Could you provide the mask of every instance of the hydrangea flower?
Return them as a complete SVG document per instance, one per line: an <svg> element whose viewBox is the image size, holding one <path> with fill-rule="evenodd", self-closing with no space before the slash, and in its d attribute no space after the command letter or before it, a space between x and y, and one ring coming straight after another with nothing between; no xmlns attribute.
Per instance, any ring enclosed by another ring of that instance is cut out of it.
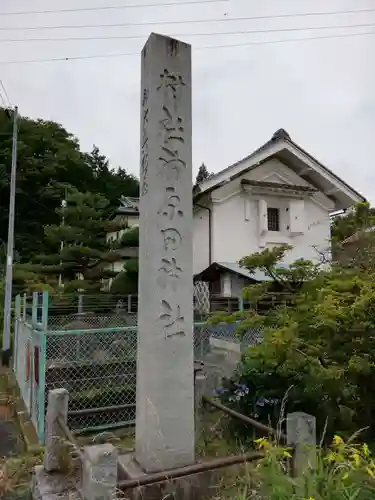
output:
<svg viewBox="0 0 375 500"><path fill-rule="evenodd" d="M227 389L221 387L214 389L214 390L212 394L215 397L219 397L219 396L224 394L228 392L228 389Z"/></svg>

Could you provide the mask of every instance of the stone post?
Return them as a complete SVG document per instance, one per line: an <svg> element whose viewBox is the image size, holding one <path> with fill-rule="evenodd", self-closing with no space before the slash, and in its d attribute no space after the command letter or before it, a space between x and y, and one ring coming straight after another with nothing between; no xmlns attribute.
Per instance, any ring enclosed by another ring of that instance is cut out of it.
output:
<svg viewBox="0 0 375 500"><path fill-rule="evenodd" d="M192 257L192 128L191 105L191 47L181 41L155 34L151 34L142 52L141 101L141 145L139 278L137 389L136 434L136 459L146 472L153 472L192 464L195 460L193 355L193 280Z"/></svg>
<svg viewBox="0 0 375 500"><path fill-rule="evenodd" d="M82 465L82 495L85 500L111 500L116 498L117 474L118 450L111 444L108 443L104 444L84 447L84 457Z"/></svg>
<svg viewBox="0 0 375 500"><path fill-rule="evenodd" d="M23 296L22 313L22 318L25 323L26 318L27 308L27 295L25 292Z"/></svg>
<svg viewBox="0 0 375 500"><path fill-rule="evenodd" d="M37 323L37 317L38 305L38 301L39 297L38 296L38 292L33 292L32 297L32 317L31 322L32 320L32 326L35 326Z"/></svg>
<svg viewBox="0 0 375 500"><path fill-rule="evenodd" d="M295 450L293 460L293 474L297 476L303 475L308 469L315 468L317 459L316 442L316 420L314 416L301 412L295 412L287 415L287 444L295 447Z"/></svg>
<svg viewBox="0 0 375 500"><path fill-rule="evenodd" d="M203 363L196 363L194 369L195 374L194 375L195 402L195 426L196 440L200 438L204 432L204 405L202 401L203 396L207 396L207 378L203 368Z"/></svg>
<svg viewBox="0 0 375 500"><path fill-rule="evenodd" d="M61 447L61 440L65 439L57 422L58 418L61 418L67 424L69 394L66 389L56 389L49 391L48 402L46 418L45 437L44 469L48 472L57 471L59 468L59 450Z"/></svg>

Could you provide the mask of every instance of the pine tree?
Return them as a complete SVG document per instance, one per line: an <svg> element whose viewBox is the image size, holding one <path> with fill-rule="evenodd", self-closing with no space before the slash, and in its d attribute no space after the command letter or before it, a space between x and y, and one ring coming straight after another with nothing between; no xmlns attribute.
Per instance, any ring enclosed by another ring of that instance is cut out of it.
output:
<svg viewBox="0 0 375 500"><path fill-rule="evenodd" d="M123 269L113 280L110 290L112 294L122 295L133 294L138 294L138 276L139 266L138 257L127 259L124 264ZM128 229L123 235L120 242L120 249L133 248L139 248L139 227L134 227Z"/></svg>
<svg viewBox="0 0 375 500"><path fill-rule="evenodd" d="M41 264L32 267L38 274L46 276L57 284L58 277L61 276L65 293L74 293L78 291L92 293L98 293L102 288L102 280L117 274L107 269L109 263L119 258L116 252L111 250L106 238L108 227L108 200L101 195L88 192L84 193L70 187L64 206L56 210L62 222L58 225L50 225L45 227L45 236L51 250L50 254L41 255L36 258Z"/></svg>
<svg viewBox="0 0 375 500"><path fill-rule="evenodd" d="M196 178L196 185L200 184L200 183L209 178L210 174L205 164L203 162L199 168Z"/></svg>
<svg viewBox="0 0 375 500"><path fill-rule="evenodd" d="M137 197L139 196L139 181L132 175L128 173L124 169L120 167L116 169L111 167L109 160L105 156L101 154L99 148L94 145L91 153L85 155L86 162L90 167L94 176L95 182L91 191L100 193L104 193L112 208L117 208L120 199L122 195Z"/></svg>

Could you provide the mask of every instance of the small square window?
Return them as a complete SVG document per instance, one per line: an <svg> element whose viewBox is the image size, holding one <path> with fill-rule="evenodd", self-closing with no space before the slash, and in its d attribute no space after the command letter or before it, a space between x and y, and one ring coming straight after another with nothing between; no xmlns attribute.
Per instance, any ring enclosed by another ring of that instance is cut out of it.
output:
<svg viewBox="0 0 375 500"><path fill-rule="evenodd" d="M268 230L271 231L280 231L280 210L277 208L268 208L267 210L267 214Z"/></svg>

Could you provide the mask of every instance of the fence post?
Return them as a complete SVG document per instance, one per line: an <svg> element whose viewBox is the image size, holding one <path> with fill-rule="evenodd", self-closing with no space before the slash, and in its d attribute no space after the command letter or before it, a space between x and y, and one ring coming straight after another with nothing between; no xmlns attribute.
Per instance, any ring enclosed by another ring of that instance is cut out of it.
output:
<svg viewBox="0 0 375 500"><path fill-rule="evenodd" d="M46 365L47 330L48 324L48 314L49 298L48 291L43 291L42 312L42 330L40 333L40 339L39 364L38 368L39 370L38 401L39 412L38 429L39 440L43 445L45 436L45 420L44 416L45 408L45 387Z"/></svg>
<svg viewBox="0 0 375 500"><path fill-rule="evenodd" d="M127 305L128 309L128 313L131 313L132 311L132 297L129 293L128 298Z"/></svg>
<svg viewBox="0 0 375 500"><path fill-rule="evenodd" d="M32 299L32 326L36 326L37 322L37 318L38 302L38 292L33 292Z"/></svg>
<svg viewBox="0 0 375 500"><path fill-rule="evenodd" d="M110 500L116 497L118 458L118 451L111 443L96 445L84 447L84 457L82 467L82 494L85 500Z"/></svg>
<svg viewBox="0 0 375 500"><path fill-rule="evenodd" d="M203 368L197 369L194 366L194 388L195 410L195 431L197 435L198 439L204 435L204 416L202 411L203 407L202 398L206 395L207 389L207 378L206 374L203 370Z"/></svg>
<svg viewBox="0 0 375 500"><path fill-rule="evenodd" d="M239 301L238 305L238 309L240 313L244 312L244 301L242 297L241 297L237 300Z"/></svg>
<svg viewBox="0 0 375 500"><path fill-rule="evenodd" d="M287 415L287 445L294 446L293 467L293 474L296 476L302 476L308 469L312 469L316 467L317 458L316 441L316 420L314 416L301 412L295 412Z"/></svg>
<svg viewBox="0 0 375 500"><path fill-rule="evenodd" d="M48 291L43 291L42 302L42 328L45 332L47 330L48 322L48 316L49 300L49 296Z"/></svg>
<svg viewBox="0 0 375 500"><path fill-rule="evenodd" d="M27 306L27 295L25 292L23 296L22 313L22 318L24 322L26 320Z"/></svg>
<svg viewBox="0 0 375 500"><path fill-rule="evenodd" d="M61 439L64 439L59 425L57 421L60 417L67 424L69 394L67 390L62 388L49 391L48 398L48 402L46 420L45 452L44 459L44 467L47 472L57 471L59 467L59 451L61 443Z"/></svg>
<svg viewBox="0 0 375 500"><path fill-rule="evenodd" d="M21 299L20 295L17 295L15 299L15 315L14 328L13 349L13 369L16 373L17 367L17 362L18 340L18 333L19 323L21 316Z"/></svg>

